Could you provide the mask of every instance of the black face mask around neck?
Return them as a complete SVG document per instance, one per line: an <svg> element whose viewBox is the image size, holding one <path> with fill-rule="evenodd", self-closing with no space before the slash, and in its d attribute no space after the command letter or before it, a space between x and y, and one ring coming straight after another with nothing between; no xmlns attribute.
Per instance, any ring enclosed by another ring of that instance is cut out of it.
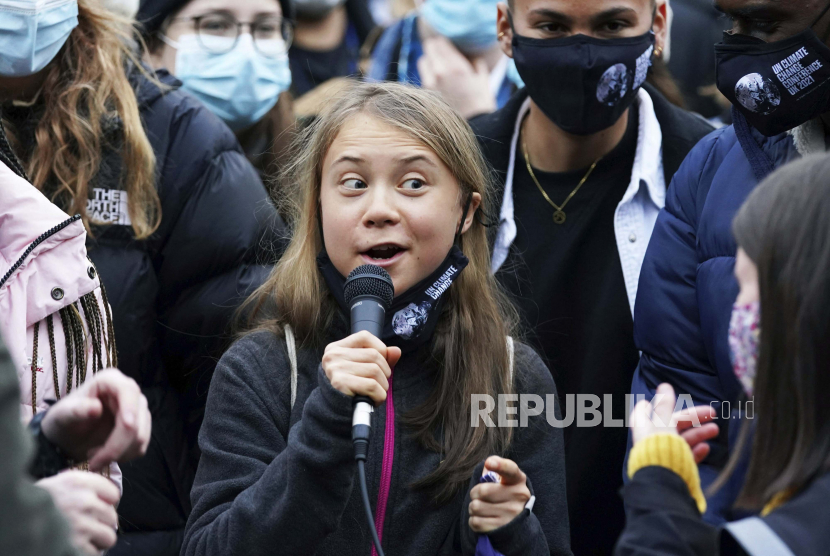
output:
<svg viewBox="0 0 830 556"><path fill-rule="evenodd" d="M391 308L387 311L381 340L388 346L399 346L404 354L409 352L430 340L440 316L446 292L469 262L456 243L442 263L429 276L394 299ZM343 311L348 315L350 310L345 301L344 294L345 279L335 267L324 248L317 258L318 267L334 297Z"/></svg>
<svg viewBox="0 0 830 556"><path fill-rule="evenodd" d="M724 34L723 42L715 46L717 62L717 87L756 130L769 137L783 133L817 117L830 110L830 50L811 28L830 10L830 2L812 25L800 33L784 40L768 43L752 36Z"/></svg>
<svg viewBox="0 0 830 556"><path fill-rule="evenodd" d="M512 47L517 69L526 86L531 98L551 121L567 133L583 136L593 134L613 126L637 98L638 91L646 79L654 50L655 36L652 31L637 37L614 39L599 39L582 35L553 39L537 39L518 35L514 32Z"/></svg>

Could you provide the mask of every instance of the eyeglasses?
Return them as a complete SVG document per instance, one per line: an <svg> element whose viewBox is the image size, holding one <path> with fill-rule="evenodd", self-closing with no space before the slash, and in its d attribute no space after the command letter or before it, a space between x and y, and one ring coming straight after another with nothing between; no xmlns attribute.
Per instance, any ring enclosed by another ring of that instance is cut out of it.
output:
<svg viewBox="0 0 830 556"><path fill-rule="evenodd" d="M276 16L268 16L260 18L252 22L239 22L232 15L221 13L210 13L199 16L173 19L171 21L192 21L200 46L210 52L221 54L229 52L235 48L244 26L248 27L256 49L261 54L268 57L275 57L286 53L293 39L293 23L289 20Z"/></svg>

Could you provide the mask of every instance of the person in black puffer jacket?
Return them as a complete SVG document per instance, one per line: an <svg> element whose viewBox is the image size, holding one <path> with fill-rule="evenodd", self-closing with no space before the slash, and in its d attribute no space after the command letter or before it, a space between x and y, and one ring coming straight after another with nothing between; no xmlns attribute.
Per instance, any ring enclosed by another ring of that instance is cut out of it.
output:
<svg viewBox="0 0 830 556"><path fill-rule="evenodd" d="M29 76L0 75L4 120L16 151L36 186L69 214L81 214L90 231L89 254L106 288L111 306L120 368L139 383L149 402L154 424L151 444L145 457L124 466L124 495L119 506L121 538L110 554L178 555L190 507L189 494L199 456L195 443L215 362L224 347L230 322L239 303L265 279L280 250L280 238L284 228L254 168L247 161L232 132L197 100L178 90L179 82L164 72L152 75L140 65L123 30L129 27L100 9L93 0L77 0L78 17L62 48L42 71Z"/></svg>

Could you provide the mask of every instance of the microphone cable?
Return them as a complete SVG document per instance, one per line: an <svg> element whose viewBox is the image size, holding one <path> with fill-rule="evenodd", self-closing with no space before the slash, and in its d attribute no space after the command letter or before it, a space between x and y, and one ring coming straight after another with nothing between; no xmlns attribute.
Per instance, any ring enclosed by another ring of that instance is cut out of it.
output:
<svg viewBox="0 0 830 556"><path fill-rule="evenodd" d="M362 501L374 545L378 556L385 556L377 532L369 498L365 467L368 451L370 432L370 418L372 410L372 404L370 399L364 396L356 396L354 402L356 408L352 431L352 436L356 462L358 467L358 476Z"/></svg>
<svg viewBox="0 0 830 556"><path fill-rule="evenodd" d="M366 331L378 338L382 336L385 314L391 305L394 295L394 285L387 271L379 266L367 264L359 266L351 271L344 285L344 299L350 308L351 334ZM368 494L365 466L371 432L371 415L375 409L372 400L366 396L355 396L353 403L352 437L353 441L362 501L377 556L385 556L377 532Z"/></svg>

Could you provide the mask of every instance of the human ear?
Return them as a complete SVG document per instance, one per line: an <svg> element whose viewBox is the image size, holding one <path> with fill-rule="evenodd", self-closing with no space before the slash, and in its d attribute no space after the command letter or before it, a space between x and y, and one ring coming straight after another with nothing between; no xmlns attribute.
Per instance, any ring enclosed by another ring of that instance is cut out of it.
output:
<svg viewBox="0 0 830 556"><path fill-rule="evenodd" d="M667 0L657 0L657 7L653 24L652 29L655 34L655 51L659 53L658 58L666 50L667 46L669 26L668 25L668 12L669 8Z"/></svg>
<svg viewBox="0 0 830 556"><path fill-rule="evenodd" d="M512 46L513 32L509 18L509 9L506 3L500 1L497 7L497 32L500 48L507 56L511 58L513 57Z"/></svg>
<svg viewBox="0 0 830 556"><path fill-rule="evenodd" d="M467 213L461 232L461 234L465 233L472 225L477 210L481 204L481 195L476 192L471 194L470 204Z"/></svg>

